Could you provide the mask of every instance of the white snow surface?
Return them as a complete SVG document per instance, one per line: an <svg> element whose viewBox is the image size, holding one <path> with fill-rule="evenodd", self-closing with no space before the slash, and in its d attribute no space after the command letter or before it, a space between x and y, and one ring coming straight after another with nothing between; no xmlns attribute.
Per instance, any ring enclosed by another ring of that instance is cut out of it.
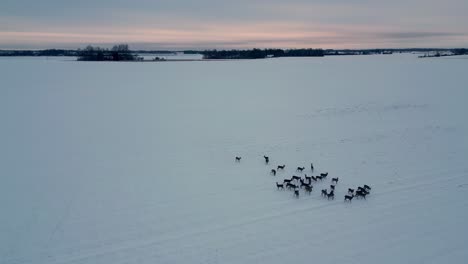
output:
<svg viewBox="0 0 468 264"><path fill-rule="evenodd" d="M291 58L239 61L143 63L78 62L65 58L0 58L0 264L35 264L212 263L466 263L468 256L468 60L437 58L417 59L415 55L376 55L314 58ZM328 180L316 184L310 197L301 189L299 199L290 191L276 189L275 182L294 175L314 175L328 171ZM346 203L342 200L348 188L364 184L372 186L370 197ZM339 177L335 200L329 201L320 197L320 190L329 186L331 177ZM287 165L276 177L268 174L272 167ZM270 156L270 165L264 165L263 155ZM303 174L295 171L298 166L306 166ZM234 161L234 156L243 156L240 164ZM310 173L310 162L314 163L316 170Z"/></svg>

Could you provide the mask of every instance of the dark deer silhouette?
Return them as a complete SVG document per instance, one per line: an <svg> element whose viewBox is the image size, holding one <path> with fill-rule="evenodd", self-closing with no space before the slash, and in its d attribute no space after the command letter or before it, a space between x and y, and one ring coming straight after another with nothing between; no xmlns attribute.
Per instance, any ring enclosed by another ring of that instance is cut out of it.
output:
<svg viewBox="0 0 468 264"><path fill-rule="evenodd" d="M311 164L311 169L312 173L314 171L314 167L312 162Z"/></svg>
<svg viewBox="0 0 468 264"><path fill-rule="evenodd" d="M306 185L305 187L305 191L309 194L312 192L313 186L309 185Z"/></svg>
<svg viewBox="0 0 468 264"><path fill-rule="evenodd" d="M326 178L328 176L328 172L324 173L322 173L319 175L323 178Z"/></svg>
<svg viewBox="0 0 468 264"><path fill-rule="evenodd" d="M335 185L330 185L330 188L333 192L335 189Z"/></svg>
<svg viewBox="0 0 468 264"><path fill-rule="evenodd" d="M322 189L321 192L321 196L327 196L328 194L326 189Z"/></svg>
<svg viewBox="0 0 468 264"><path fill-rule="evenodd" d="M269 162L269 157L265 156L263 156L265 160L265 163L268 164Z"/></svg>
<svg viewBox="0 0 468 264"><path fill-rule="evenodd" d="M297 185L289 183L287 183L286 188L291 189L291 188L296 189L297 187Z"/></svg>
<svg viewBox="0 0 468 264"><path fill-rule="evenodd" d="M356 198L361 197L365 199L366 199L366 196L367 194L361 191L356 191L356 196L355 194Z"/></svg>
<svg viewBox="0 0 468 264"><path fill-rule="evenodd" d="M348 199L349 202L351 202L354 196L355 195L345 195L344 198L345 203Z"/></svg>
<svg viewBox="0 0 468 264"><path fill-rule="evenodd" d="M241 161L241 157L237 157L236 155L235 160L236 162L240 162Z"/></svg>
<svg viewBox="0 0 468 264"><path fill-rule="evenodd" d="M333 201L334 197L334 192L332 189L328 195L327 193L327 196L328 200L332 199Z"/></svg>
<svg viewBox="0 0 468 264"><path fill-rule="evenodd" d="M276 176L276 171L277 170L273 169L271 170L271 174L273 174L273 176Z"/></svg>
<svg viewBox="0 0 468 264"><path fill-rule="evenodd" d="M313 176L311 176L311 179L315 182L317 182L317 178Z"/></svg>
<svg viewBox="0 0 468 264"><path fill-rule="evenodd" d="M295 188L294 191L294 193L295 197L299 197L299 189Z"/></svg>
<svg viewBox="0 0 468 264"><path fill-rule="evenodd" d="M358 191L367 195L369 194L369 191L366 189L362 187L358 187Z"/></svg>
<svg viewBox="0 0 468 264"><path fill-rule="evenodd" d="M366 189L370 191L371 189L371 187L367 185L364 185L364 189Z"/></svg>
<svg viewBox="0 0 468 264"><path fill-rule="evenodd" d="M297 167L297 170L295 170L301 172L306 168L304 167Z"/></svg>
<svg viewBox="0 0 468 264"><path fill-rule="evenodd" d="M305 183L301 178L300 183L301 181L300 188L302 188L304 186L310 186L310 183Z"/></svg>
<svg viewBox="0 0 468 264"><path fill-rule="evenodd" d="M316 176L316 180L320 180L320 181L324 178L321 176Z"/></svg>
<svg viewBox="0 0 468 264"><path fill-rule="evenodd" d="M279 169L284 170L285 166L285 165L280 166L279 164L277 167L277 170L281 170Z"/></svg>
<svg viewBox="0 0 468 264"><path fill-rule="evenodd" d="M354 193L354 189L348 188L348 193L354 194L352 193Z"/></svg>
<svg viewBox="0 0 468 264"><path fill-rule="evenodd" d="M283 183L290 183L291 181L291 179L284 179Z"/></svg>
<svg viewBox="0 0 468 264"><path fill-rule="evenodd" d="M332 184L333 182L337 184L339 179L338 177L336 178L332 178Z"/></svg>
<svg viewBox="0 0 468 264"><path fill-rule="evenodd" d="M305 176L305 179L309 181L310 183L311 181L313 176L309 176L311 177L307 176L307 173Z"/></svg>
<svg viewBox="0 0 468 264"><path fill-rule="evenodd" d="M284 189L284 184L279 184L277 181L276 183L277 189L281 189L279 188Z"/></svg>
<svg viewBox="0 0 468 264"><path fill-rule="evenodd" d="M293 175L291 179L292 180L301 180L301 177L299 176L295 176Z"/></svg>

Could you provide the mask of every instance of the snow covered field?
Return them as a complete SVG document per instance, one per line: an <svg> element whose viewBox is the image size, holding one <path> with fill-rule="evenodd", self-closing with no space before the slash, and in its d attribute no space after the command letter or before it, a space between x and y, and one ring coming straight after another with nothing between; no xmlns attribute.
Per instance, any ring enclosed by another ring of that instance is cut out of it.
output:
<svg viewBox="0 0 468 264"><path fill-rule="evenodd" d="M363 56L312 58L288 58L249 61L151 63L125 63L77 62L61 58L0 58L0 264L37 264L205 263L465 263L468 256L468 60L459 58L416 59L416 55ZM316 173L329 171L328 180L316 184L310 197L301 190L299 198L294 198L291 191L276 190L275 183L295 174L296 166L306 166L304 173L310 175L309 162L314 162ZM369 184L373 188L366 200L343 201L347 188ZM320 190L329 186L331 177L339 177L335 200L321 199ZM286 164L286 169L275 177L269 174L271 167ZM270 166L264 165L263 154L270 156ZM234 163L234 156L243 156L240 163Z"/></svg>
<svg viewBox="0 0 468 264"><path fill-rule="evenodd" d="M143 57L145 61L146 60L152 60L156 57L161 58L163 58L167 60L200 60L204 57L200 54L179 54L181 53L173 54L168 54L155 53L151 54L138 54L139 57Z"/></svg>

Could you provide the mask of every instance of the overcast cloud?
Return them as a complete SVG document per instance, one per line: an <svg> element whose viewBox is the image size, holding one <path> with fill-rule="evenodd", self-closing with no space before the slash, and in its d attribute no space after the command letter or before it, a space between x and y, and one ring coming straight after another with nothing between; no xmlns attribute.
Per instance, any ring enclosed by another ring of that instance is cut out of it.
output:
<svg viewBox="0 0 468 264"><path fill-rule="evenodd" d="M455 0L439 1L430 0L390 1L352 0L289 1L241 0L233 1L211 0L188 1L174 0L155 1L145 0L126 1L120 0L81 1L57 0L43 0L39 1L23 0L3 0L0 6L0 48L75 48L90 44L109 45L120 42L130 43L132 48L157 49L251 48L258 47L299 48L303 47L320 48L373 48L438 47L468 47L468 1Z"/></svg>

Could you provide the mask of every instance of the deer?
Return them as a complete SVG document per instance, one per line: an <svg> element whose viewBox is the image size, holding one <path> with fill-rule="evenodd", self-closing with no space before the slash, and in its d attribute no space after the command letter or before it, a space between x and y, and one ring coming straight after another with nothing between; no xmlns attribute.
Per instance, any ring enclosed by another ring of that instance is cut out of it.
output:
<svg viewBox="0 0 468 264"><path fill-rule="evenodd" d="M297 167L297 170L295 170L301 172L306 168L304 167Z"/></svg>
<svg viewBox="0 0 468 264"><path fill-rule="evenodd" d="M303 186L307 186L305 187L310 186L310 183L305 183L301 178L300 183L301 181L300 188L302 188Z"/></svg>
<svg viewBox="0 0 468 264"><path fill-rule="evenodd" d="M354 196L355 195L345 195L344 198L345 203L348 199L349 202L351 202Z"/></svg>
<svg viewBox="0 0 468 264"><path fill-rule="evenodd" d="M327 196L328 200L332 199L333 201L334 197L334 192L332 189L328 195L327 193Z"/></svg>
<svg viewBox="0 0 468 264"><path fill-rule="evenodd" d="M366 189L370 191L371 189L371 187L367 185L364 185L364 189Z"/></svg>
<svg viewBox="0 0 468 264"><path fill-rule="evenodd" d="M285 166L285 165L280 166L279 164L277 167L277 170L281 170L279 169L284 170Z"/></svg>
<svg viewBox="0 0 468 264"><path fill-rule="evenodd" d="M236 162L240 162L241 161L241 157L237 157L236 155L235 160Z"/></svg>
<svg viewBox="0 0 468 264"><path fill-rule="evenodd" d="M328 194L326 189L322 189L321 192L321 196L327 196Z"/></svg>
<svg viewBox="0 0 468 264"><path fill-rule="evenodd" d="M305 191L310 195L311 191L312 193L313 186L311 185L306 185L305 187Z"/></svg>
<svg viewBox="0 0 468 264"><path fill-rule="evenodd" d="M365 199L366 199L366 196L367 194L363 192L358 190L357 192L356 190L356 196L355 194L356 198L361 197Z"/></svg>
<svg viewBox="0 0 468 264"><path fill-rule="evenodd" d="M301 180L301 178L302 177L298 176L293 175L291 179L292 180Z"/></svg>
<svg viewBox="0 0 468 264"><path fill-rule="evenodd" d="M323 177L321 178L326 178L328 176L328 172L324 173L322 173L319 175Z"/></svg>
<svg viewBox="0 0 468 264"><path fill-rule="evenodd" d="M264 155L263 158L264 156L265 162L267 165L269 162L269 157Z"/></svg>
<svg viewBox="0 0 468 264"><path fill-rule="evenodd" d="M348 193L354 194L352 193L354 193L354 189L348 188Z"/></svg>
<svg viewBox="0 0 468 264"><path fill-rule="evenodd" d="M276 184L277 189L281 189L279 188L284 189L284 184L279 184L277 181Z"/></svg>
<svg viewBox="0 0 468 264"><path fill-rule="evenodd" d="M294 194L297 199L299 196L299 189L295 188L294 190Z"/></svg>
<svg viewBox="0 0 468 264"><path fill-rule="evenodd" d="M335 185L330 185L330 188L333 192L335 189Z"/></svg>
<svg viewBox="0 0 468 264"><path fill-rule="evenodd" d="M298 188L297 187L297 185L289 183L287 183L286 187L289 189L293 188L294 189Z"/></svg>
<svg viewBox="0 0 468 264"><path fill-rule="evenodd" d="M333 182L337 184L339 179L338 177L336 178L332 178L332 184Z"/></svg>
<svg viewBox="0 0 468 264"><path fill-rule="evenodd" d="M277 170L273 169L271 170L271 174L273 174L273 176L276 176L276 171Z"/></svg>
<svg viewBox="0 0 468 264"><path fill-rule="evenodd" d="M313 163L309 164L311 165L310 168L311 166L311 170L313 173L314 169Z"/></svg>
<svg viewBox="0 0 468 264"><path fill-rule="evenodd" d="M369 194L369 191L366 189L362 187L358 187L358 191L367 195Z"/></svg>

